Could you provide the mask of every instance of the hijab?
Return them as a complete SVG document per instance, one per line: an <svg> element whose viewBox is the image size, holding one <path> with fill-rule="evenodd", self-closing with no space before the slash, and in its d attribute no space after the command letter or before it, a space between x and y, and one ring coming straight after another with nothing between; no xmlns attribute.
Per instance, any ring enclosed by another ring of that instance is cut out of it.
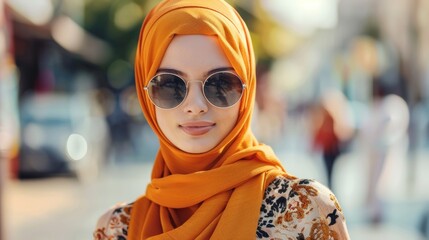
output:
<svg viewBox="0 0 429 240"><path fill-rule="evenodd" d="M255 59L249 32L244 22L235 9L222 0L164 0L150 11L143 22L136 52L135 67L136 89L143 112L149 124L159 139L160 147L155 160L151 176L151 180L146 189L146 193L135 201L132 208L128 236L132 239L254 239L264 192L268 184L280 175L291 177L285 171L270 147L259 143L250 130L250 124L255 98ZM172 144L162 132L156 121L155 109L144 89L150 79L155 75L169 44L176 35L197 35L216 36L221 48L234 69L246 85L240 104L238 120L234 128L216 147L205 153L195 154L184 152Z"/></svg>

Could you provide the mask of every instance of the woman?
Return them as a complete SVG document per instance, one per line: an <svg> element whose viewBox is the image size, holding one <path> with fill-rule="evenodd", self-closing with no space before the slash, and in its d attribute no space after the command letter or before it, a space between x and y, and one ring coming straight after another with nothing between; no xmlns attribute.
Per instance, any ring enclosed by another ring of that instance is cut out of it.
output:
<svg viewBox="0 0 429 240"><path fill-rule="evenodd" d="M148 14L143 24L137 49L135 66L136 86L142 108L148 122L159 138L160 146L152 172L152 179L146 189L146 193L131 204L116 207L105 214L99 221L94 235L94 239L253 239L257 238L302 239L349 239L343 214L334 196L327 188L312 180L298 179L287 173L269 146L258 143L251 131L250 124L255 95L255 61L249 33L242 19L234 9L222 0L168 0L160 3Z"/></svg>

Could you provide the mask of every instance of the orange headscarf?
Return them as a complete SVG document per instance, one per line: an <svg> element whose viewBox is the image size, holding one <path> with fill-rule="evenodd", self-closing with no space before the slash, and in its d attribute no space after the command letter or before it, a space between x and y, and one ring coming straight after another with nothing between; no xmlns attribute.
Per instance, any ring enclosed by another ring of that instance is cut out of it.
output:
<svg viewBox="0 0 429 240"><path fill-rule="evenodd" d="M258 143L250 129L250 124L255 95L255 60L249 32L244 22L235 10L223 0L167 0L162 2L149 12L142 26L136 54L135 71L137 93L146 119L160 140L160 148L154 163L151 182L147 187L146 194L138 199L133 205L128 235L130 239L251 239L256 237L256 231L262 198L265 188L275 177L286 173L270 147ZM239 115L236 126L217 146L208 152L197 154L186 153L174 146L163 134L156 121L155 108L144 91L144 87L156 72L168 46L175 35L189 35L194 34L216 36L220 45L236 72L247 85L242 98Z"/></svg>

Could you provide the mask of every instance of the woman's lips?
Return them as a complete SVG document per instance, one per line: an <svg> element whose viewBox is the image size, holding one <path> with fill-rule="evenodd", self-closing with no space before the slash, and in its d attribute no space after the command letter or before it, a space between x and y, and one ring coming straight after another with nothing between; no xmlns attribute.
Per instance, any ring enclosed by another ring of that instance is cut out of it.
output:
<svg viewBox="0 0 429 240"><path fill-rule="evenodd" d="M203 135L210 131L215 125L215 123L211 122L200 121L198 122L187 122L179 125L182 130L186 133L193 136L198 136Z"/></svg>

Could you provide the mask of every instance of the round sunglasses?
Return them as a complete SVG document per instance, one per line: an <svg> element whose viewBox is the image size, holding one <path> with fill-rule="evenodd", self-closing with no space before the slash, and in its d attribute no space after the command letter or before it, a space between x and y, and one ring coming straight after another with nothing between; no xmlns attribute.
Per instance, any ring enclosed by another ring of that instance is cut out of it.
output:
<svg viewBox="0 0 429 240"><path fill-rule="evenodd" d="M181 77L172 73L160 73L154 76L144 88L148 93L149 97L153 104L162 109L172 109L179 106L185 99L188 93L189 88L188 84L192 82L197 82L202 83L202 92L208 102L214 106L221 108L225 108L230 107L237 103L242 98L243 90L247 87L236 74L226 71L221 71L209 75L203 82L199 81L186 81Z"/></svg>

